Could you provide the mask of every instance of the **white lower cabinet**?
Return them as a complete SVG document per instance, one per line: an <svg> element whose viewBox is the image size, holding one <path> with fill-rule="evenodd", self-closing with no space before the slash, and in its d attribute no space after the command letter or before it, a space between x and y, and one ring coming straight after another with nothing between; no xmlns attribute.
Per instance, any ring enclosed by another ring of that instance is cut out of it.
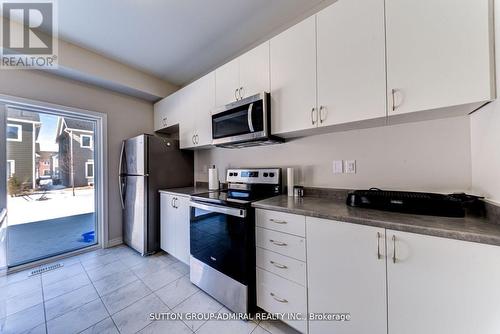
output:
<svg viewBox="0 0 500 334"><path fill-rule="evenodd" d="M168 193L160 193L160 248L183 262L189 265L190 251L190 242L189 235L190 231L189 227L190 221L190 217L189 197L176 195Z"/></svg>
<svg viewBox="0 0 500 334"><path fill-rule="evenodd" d="M314 334L358 334L362 333L379 334L387 333L386 318L386 282L385 229L309 217L306 217L308 284L308 303L310 313L350 313L351 321L309 321L309 333ZM400 331L395 333L400 334L405 333Z"/></svg>
<svg viewBox="0 0 500 334"><path fill-rule="evenodd" d="M388 310L388 334L417 334L428 333L451 334L469 334L474 333L491 334L500 332L500 247L456 240L395 231L387 230L388 253L387 262Z"/></svg>

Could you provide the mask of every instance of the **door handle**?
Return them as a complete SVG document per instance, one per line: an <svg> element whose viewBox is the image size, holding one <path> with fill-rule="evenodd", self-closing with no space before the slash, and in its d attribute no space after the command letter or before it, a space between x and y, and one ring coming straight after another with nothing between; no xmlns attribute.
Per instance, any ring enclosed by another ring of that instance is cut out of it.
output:
<svg viewBox="0 0 500 334"><path fill-rule="evenodd" d="M254 129L252 117L253 109L253 104L252 102L249 106L247 116L248 114L247 119L250 132L254 132L255 131Z"/></svg>
<svg viewBox="0 0 500 334"><path fill-rule="evenodd" d="M273 298L277 301L282 303L286 303L289 302L285 299L277 297L274 293L273 294L271 291L270 296Z"/></svg>
<svg viewBox="0 0 500 334"><path fill-rule="evenodd" d="M194 146L196 144L195 139L195 135L192 136L192 142Z"/></svg>
<svg viewBox="0 0 500 334"><path fill-rule="evenodd" d="M118 175L118 179L119 193L122 210L125 209L124 198L123 199L122 179L122 175L121 177L122 171L123 158L125 146L125 141L122 141L122 143L119 161L119 165L118 169L119 169Z"/></svg>
<svg viewBox="0 0 500 334"><path fill-rule="evenodd" d="M240 100L244 98L244 88L242 87L240 87L238 91L238 92L240 99Z"/></svg>
<svg viewBox="0 0 500 334"><path fill-rule="evenodd" d="M175 197L172 197L171 201L171 205L174 209L175 207L174 203Z"/></svg>
<svg viewBox="0 0 500 334"><path fill-rule="evenodd" d="M314 117L315 108L313 107L311 110L311 122L313 126L315 124Z"/></svg>
<svg viewBox="0 0 500 334"><path fill-rule="evenodd" d="M274 266L281 269L286 269L289 268L285 265L275 262L271 260L270 263Z"/></svg>
<svg viewBox="0 0 500 334"><path fill-rule="evenodd" d="M237 89L239 88L235 89L234 96L235 96L235 100L238 101L239 99L237 94L238 94L239 89Z"/></svg>
<svg viewBox="0 0 500 334"><path fill-rule="evenodd" d="M196 141L196 145L200 144L199 143L199 135L197 134L195 135Z"/></svg>
<svg viewBox="0 0 500 334"><path fill-rule="evenodd" d="M381 260L380 244L380 239L381 235L380 232L377 232L377 259Z"/></svg>
<svg viewBox="0 0 500 334"><path fill-rule="evenodd" d="M271 218L270 220L269 218L269 221L277 224L287 224L287 222L285 221L280 220L276 220Z"/></svg>
<svg viewBox="0 0 500 334"><path fill-rule="evenodd" d="M393 246L393 254L392 258L394 265L397 261L396 250L396 236L394 235L392 236Z"/></svg>
<svg viewBox="0 0 500 334"><path fill-rule="evenodd" d="M273 239L268 240L275 245L278 246L287 246L287 243L282 242L273 240Z"/></svg>
<svg viewBox="0 0 500 334"><path fill-rule="evenodd" d="M325 106L320 106L319 113L319 119L321 124L326 120L326 116L324 119L323 116L323 111L327 109L326 108Z"/></svg>

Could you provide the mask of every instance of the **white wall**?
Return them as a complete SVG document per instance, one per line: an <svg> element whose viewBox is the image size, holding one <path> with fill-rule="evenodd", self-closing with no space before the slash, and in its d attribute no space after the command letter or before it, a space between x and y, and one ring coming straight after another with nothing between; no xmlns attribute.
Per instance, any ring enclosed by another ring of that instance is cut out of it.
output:
<svg viewBox="0 0 500 334"><path fill-rule="evenodd" d="M391 189L443 192L471 191L471 165L470 126L469 117L460 117L345 132L333 133L301 138L279 145L231 150L220 148L198 151L195 156L195 176L198 181L207 181L206 167L212 164L218 166L221 180L225 179L224 170L229 167L296 167L299 171L299 183L306 186L350 189L376 187ZM332 161L339 159L357 159L357 174L334 175L332 171Z"/></svg>
<svg viewBox="0 0 500 334"><path fill-rule="evenodd" d="M121 209L117 185L119 152L122 140L141 133L151 133L153 129L153 108L151 103L107 90L66 79L57 76L34 70L3 70L0 76L0 94L4 94L37 100L67 106L85 109L106 113L108 117L108 160L109 206L108 210L109 220L109 240L122 237Z"/></svg>

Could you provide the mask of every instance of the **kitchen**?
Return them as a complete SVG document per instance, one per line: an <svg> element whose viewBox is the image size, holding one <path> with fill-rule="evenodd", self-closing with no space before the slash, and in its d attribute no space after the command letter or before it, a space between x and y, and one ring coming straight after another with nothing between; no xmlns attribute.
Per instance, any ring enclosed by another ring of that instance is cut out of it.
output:
<svg viewBox="0 0 500 334"><path fill-rule="evenodd" d="M64 58L55 74L39 71L3 71L1 103L27 106L42 100L46 109L64 106L98 111L107 115L107 151L103 165L103 218L96 247L44 260L22 268L11 268L0 284L10 297L1 299L6 312L0 314L0 327L5 333L45 332L297 333L496 333L500 331L497 259L500 255L499 109L496 101L495 36L499 29L493 18L496 13L493 0L399 2L392 0L339 0L296 3L295 13L287 6L288 21L264 33L237 32L253 39L210 65L191 70L197 74L176 88L143 76L150 86L129 79L143 74L110 62L120 75L96 73L94 79L65 70ZM79 274L86 283L47 299L43 295L59 281L75 281ZM43 296L24 307L10 306L18 296L32 296L35 291ZM30 269L57 262L60 267L33 277ZM77 48L61 40L61 54L77 55ZM101 55L82 50L83 57L98 60ZM272 19L277 20L280 11L268 4ZM24 86L29 81L44 83L41 87ZM238 13L250 3L240 0ZM68 92L57 97L48 90ZM31 286L21 294L16 286Z"/></svg>

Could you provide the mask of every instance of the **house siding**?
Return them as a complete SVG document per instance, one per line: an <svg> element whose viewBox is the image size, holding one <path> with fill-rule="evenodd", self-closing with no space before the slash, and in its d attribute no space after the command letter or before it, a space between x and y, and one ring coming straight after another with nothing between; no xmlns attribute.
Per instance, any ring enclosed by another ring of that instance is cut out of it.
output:
<svg viewBox="0 0 500 334"><path fill-rule="evenodd" d="M27 123L15 121L7 120L7 124L22 125L22 142L12 141L7 141L7 160L15 160L15 172L14 176L18 179L19 182L32 184L33 180L34 165L33 164L33 138L34 132L32 123Z"/></svg>
<svg viewBox="0 0 500 334"><path fill-rule="evenodd" d="M77 131L73 131L73 153L74 183L75 187L87 186L89 183L93 183L93 178L91 179L86 178L85 163L90 160L94 160L94 148L82 148L80 144L80 135L83 134L87 135L90 133ZM60 145L59 148L59 167L62 184L66 186L71 186L71 172L70 163L71 159L70 136L68 133L63 133L59 140Z"/></svg>

